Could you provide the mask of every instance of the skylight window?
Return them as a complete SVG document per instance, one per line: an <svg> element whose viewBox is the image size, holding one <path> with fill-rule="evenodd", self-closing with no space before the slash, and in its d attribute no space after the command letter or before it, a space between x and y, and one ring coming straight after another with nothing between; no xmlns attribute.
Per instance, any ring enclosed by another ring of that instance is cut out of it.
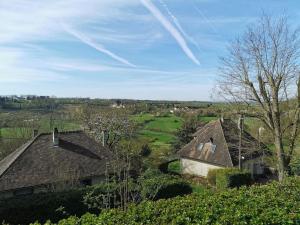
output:
<svg viewBox="0 0 300 225"><path fill-rule="evenodd" d="M214 153L216 149L217 146L215 144L211 144L211 151Z"/></svg>
<svg viewBox="0 0 300 225"><path fill-rule="evenodd" d="M199 145L198 143L197 150L197 151L201 151L204 145L205 144L201 143Z"/></svg>

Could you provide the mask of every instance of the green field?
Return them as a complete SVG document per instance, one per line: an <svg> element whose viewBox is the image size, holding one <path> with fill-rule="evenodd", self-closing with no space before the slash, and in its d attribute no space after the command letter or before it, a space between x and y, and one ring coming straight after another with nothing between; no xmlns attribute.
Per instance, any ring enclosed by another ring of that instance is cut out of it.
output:
<svg viewBox="0 0 300 225"><path fill-rule="evenodd" d="M142 138L146 138L149 142L152 150L157 151L161 150L164 151L168 151L172 143L176 138L175 134L178 128L180 128L183 122L183 119L170 113L168 116L157 116L150 114L141 114L133 117L133 120L139 125L139 129L138 133Z"/></svg>
<svg viewBox="0 0 300 225"><path fill-rule="evenodd" d="M8 138L26 138L31 136L33 128L34 129L38 129L40 133L41 132L51 132L52 130L50 126L49 120L43 119L40 120L35 122L35 124L33 127L27 126L29 127L8 127L0 128L0 131L1 137ZM61 120L59 121L55 121L52 123L52 127L56 127L61 131L65 131L76 130L80 129L80 126L74 122Z"/></svg>
<svg viewBox="0 0 300 225"><path fill-rule="evenodd" d="M217 119L217 117L213 116L200 116L198 119L199 121L204 122L209 122Z"/></svg>
<svg viewBox="0 0 300 225"><path fill-rule="evenodd" d="M139 129L138 133L142 138L146 138L149 141L151 149L157 152L165 152L170 150L171 145L176 139L176 131L182 126L184 119L173 114L169 114L166 116L156 116L152 114L140 114L133 116L133 120L139 125ZM216 117L202 116L204 117L198 117L199 121L208 122L216 119Z"/></svg>

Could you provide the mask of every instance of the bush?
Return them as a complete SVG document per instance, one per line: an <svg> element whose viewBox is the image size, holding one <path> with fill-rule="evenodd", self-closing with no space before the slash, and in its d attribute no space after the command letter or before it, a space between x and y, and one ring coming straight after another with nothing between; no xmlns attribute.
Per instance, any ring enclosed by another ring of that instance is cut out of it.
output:
<svg viewBox="0 0 300 225"><path fill-rule="evenodd" d="M236 168L229 168L225 169L221 169L216 171L216 184L217 188L230 188L239 187L245 185L250 185L252 181L250 173L246 171L242 171Z"/></svg>
<svg viewBox="0 0 300 225"><path fill-rule="evenodd" d="M72 216L59 222L58 225L72 225L76 224L87 225L91 225L95 224L100 225L127 224L137 225L138 224L204 224L222 224L226 225L247 224L257 225L264 224L279 224L284 225L300 223L300 199L299 195L300 189L300 181L296 179L291 179L282 184L275 182L265 185L246 187L242 187L238 189L226 189L214 193L196 194L153 202L151 201L145 201L138 205L131 205L125 212L119 209L105 210L98 216L90 214L86 214L80 218Z"/></svg>
<svg viewBox="0 0 300 225"><path fill-rule="evenodd" d="M294 159L290 165L291 169L291 173L294 175L298 175L299 177L300 173L300 160L299 158L295 158L297 159Z"/></svg>
<svg viewBox="0 0 300 225"><path fill-rule="evenodd" d="M181 167L180 162L181 161L178 160L168 163L168 172L171 173L176 174L180 174L181 172Z"/></svg>
<svg viewBox="0 0 300 225"><path fill-rule="evenodd" d="M42 193L25 196L13 197L14 198L5 199L0 201L0 218L10 224L27 224L34 221L38 220L44 222L48 219L50 219L55 222L67 216L76 214L80 216L89 211L88 207L83 203L83 196L90 188L86 188L54 193Z"/></svg>
<svg viewBox="0 0 300 225"><path fill-rule="evenodd" d="M154 200L169 198L183 195L188 194L192 192L192 189L189 184L175 176L164 174L156 170L147 170L140 179L141 187L141 196L143 200L149 199Z"/></svg>
<svg viewBox="0 0 300 225"><path fill-rule="evenodd" d="M208 171L207 178L206 176L208 184L212 186L216 186L216 175L218 171L219 170L223 170L221 169L211 169Z"/></svg>

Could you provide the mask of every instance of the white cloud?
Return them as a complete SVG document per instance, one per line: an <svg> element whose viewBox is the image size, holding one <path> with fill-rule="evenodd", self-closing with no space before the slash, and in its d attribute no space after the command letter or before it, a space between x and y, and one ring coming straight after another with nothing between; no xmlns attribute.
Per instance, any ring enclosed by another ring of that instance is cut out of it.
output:
<svg viewBox="0 0 300 225"><path fill-rule="evenodd" d="M165 17L153 3L149 0L141 0L141 2L152 14L165 28L173 37L177 42L184 52L195 64L200 65L199 61L198 60L188 46L185 40L180 33Z"/></svg>
<svg viewBox="0 0 300 225"><path fill-rule="evenodd" d="M64 74L49 70L44 70L46 69L39 66L39 61L32 61L29 63L23 62L26 57L23 52L18 49L14 48L0 48L0 62L1 60L0 69L0 83L13 83L41 81L54 81L67 79L68 77Z"/></svg>
<svg viewBox="0 0 300 225"><path fill-rule="evenodd" d="M60 39L64 36L63 31L58 24L59 22L70 24L77 26L96 21L100 21L104 23L114 18L130 18L123 9L129 7L137 5L138 1L133 0L129 1L125 0L89 0L88 2L85 0L48 0L38 1L18 0L0 1L0 13L1 17L0 26L0 43L7 43L17 41L47 40L51 39ZM122 16L126 13L126 17Z"/></svg>

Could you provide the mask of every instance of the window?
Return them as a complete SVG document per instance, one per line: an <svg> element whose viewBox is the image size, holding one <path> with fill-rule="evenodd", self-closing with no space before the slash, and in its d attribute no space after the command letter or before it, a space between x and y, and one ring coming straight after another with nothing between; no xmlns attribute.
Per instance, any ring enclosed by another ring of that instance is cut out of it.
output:
<svg viewBox="0 0 300 225"><path fill-rule="evenodd" d="M203 143L199 143L197 147L197 151L201 151L204 145Z"/></svg>
<svg viewBox="0 0 300 225"><path fill-rule="evenodd" d="M214 153L216 149L217 146L213 144L211 144L211 151Z"/></svg>

